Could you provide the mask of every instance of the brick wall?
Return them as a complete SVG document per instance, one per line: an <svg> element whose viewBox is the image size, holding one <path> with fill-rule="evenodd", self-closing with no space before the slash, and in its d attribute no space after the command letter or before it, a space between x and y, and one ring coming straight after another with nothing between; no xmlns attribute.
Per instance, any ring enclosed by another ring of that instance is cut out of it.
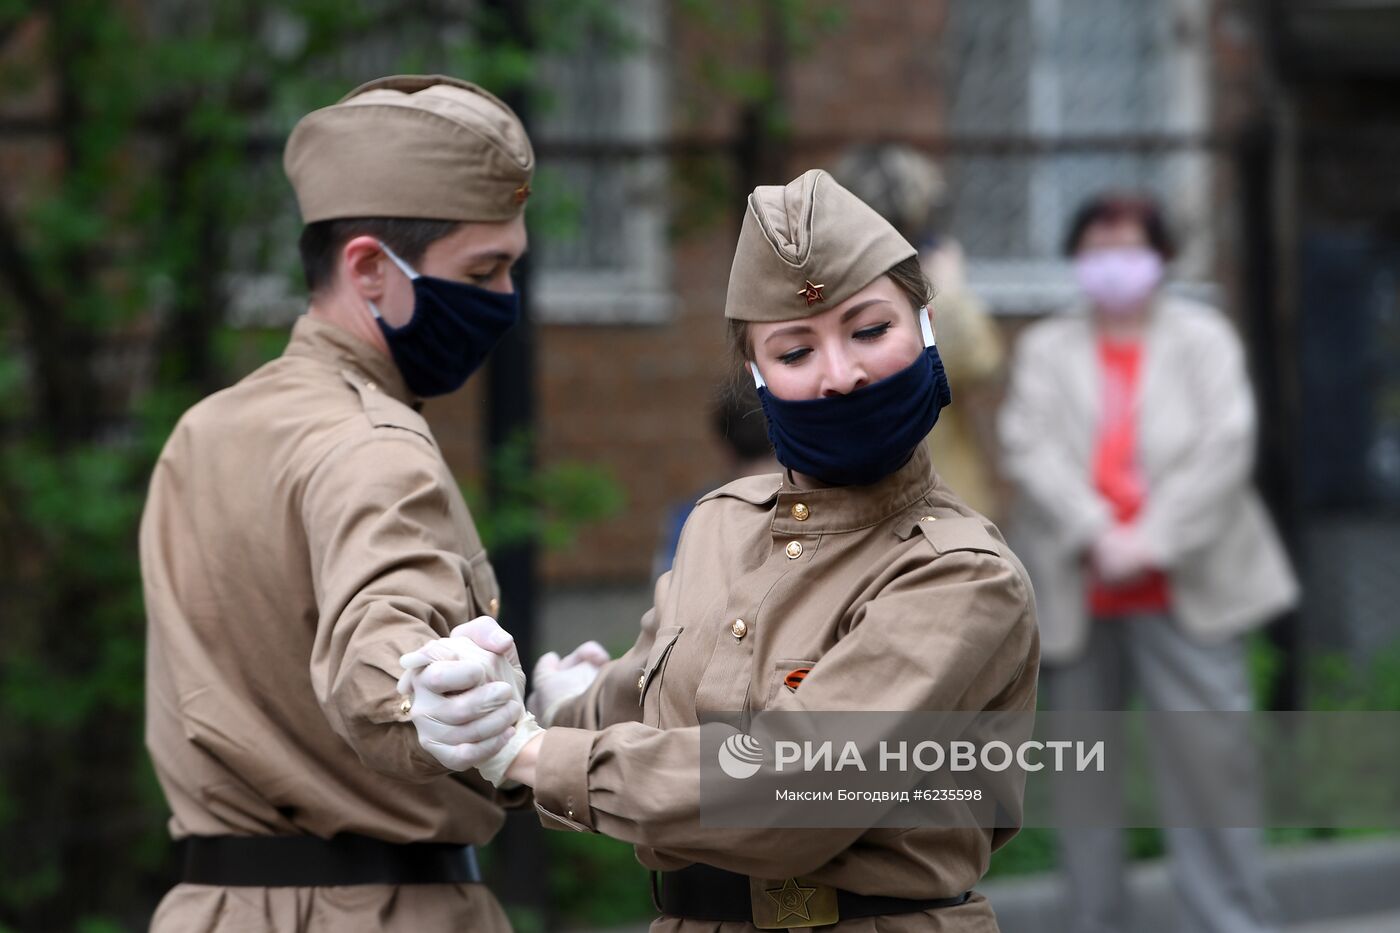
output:
<svg viewBox="0 0 1400 933"><path fill-rule="evenodd" d="M554 584L645 580L666 506L722 478L720 450L708 427L710 399L728 370L724 344L723 303L745 192L733 191L713 221L674 239L672 257L677 309L670 323L654 326L546 326L539 329L537 346L541 458L574 459L606 464L625 488L628 500L624 515L586 530L575 550L545 556L545 580ZM806 51L794 51L786 86L794 140L782 175L764 181L781 184L808 167L829 167L847 140L855 136L931 135L941 127L942 114L937 52L945 5L937 2L912 4L847 4L844 25ZM756 42L728 43L678 16L671 23L675 51L673 117L677 134L732 135L738 120L738 105L717 102L704 83L695 79L698 59L722 49L738 57L760 55ZM475 439L471 394L442 407L452 421L433 419L446 436ZM448 449L454 462L471 454L463 444ZM685 218L676 218L678 228L692 228Z"/></svg>

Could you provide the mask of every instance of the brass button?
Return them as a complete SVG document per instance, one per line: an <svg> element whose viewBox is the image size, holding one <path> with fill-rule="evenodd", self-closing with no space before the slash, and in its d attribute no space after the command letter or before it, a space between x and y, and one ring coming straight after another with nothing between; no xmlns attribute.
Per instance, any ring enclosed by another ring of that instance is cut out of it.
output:
<svg viewBox="0 0 1400 933"><path fill-rule="evenodd" d="M488 614L494 617L498 614L500 607L500 599L497 597L493 597L489 600L488 607Z"/></svg>
<svg viewBox="0 0 1400 933"><path fill-rule="evenodd" d="M645 684L646 676L644 671L639 677L637 683L637 687L639 691L643 689Z"/></svg>
<svg viewBox="0 0 1400 933"><path fill-rule="evenodd" d="M731 632L736 639L741 639L746 635L748 628L743 619L736 619L731 626Z"/></svg>
<svg viewBox="0 0 1400 933"><path fill-rule="evenodd" d="M792 516L798 521L806 521L810 516L810 510L806 504L800 502L793 505L791 509Z"/></svg>
<svg viewBox="0 0 1400 933"><path fill-rule="evenodd" d="M399 709L402 715L408 715L411 713L412 705L412 698L404 698L401 702Z"/></svg>
<svg viewBox="0 0 1400 933"><path fill-rule="evenodd" d="M803 548L801 543L797 541L790 541L786 547L786 554L789 559L796 559L800 557L803 552Z"/></svg>
<svg viewBox="0 0 1400 933"><path fill-rule="evenodd" d="M937 520L935 516L930 515L926 515L918 519L922 522L932 522Z"/></svg>
<svg viewBox="0 0 1400 933"><path fill-rule="evenodd" d="M372 381L366 382L366 388L370 391L377 391L377 385Z"/></svg>

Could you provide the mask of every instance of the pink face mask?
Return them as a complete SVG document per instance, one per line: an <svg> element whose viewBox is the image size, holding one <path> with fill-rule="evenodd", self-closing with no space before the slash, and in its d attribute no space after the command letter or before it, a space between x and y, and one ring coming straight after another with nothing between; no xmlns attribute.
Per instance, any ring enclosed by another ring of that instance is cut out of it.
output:
<svg viewBox="0 0 1400 933"><path fill-rule="evenodd" d="M1118 247L1089 250L1074 260L1074 272L1080 288L1098 308L1107 313L1121 314L1133 311L1143 303L1162 280L1164 269L1161 257L1153 250L1143 247Z"/></svg>

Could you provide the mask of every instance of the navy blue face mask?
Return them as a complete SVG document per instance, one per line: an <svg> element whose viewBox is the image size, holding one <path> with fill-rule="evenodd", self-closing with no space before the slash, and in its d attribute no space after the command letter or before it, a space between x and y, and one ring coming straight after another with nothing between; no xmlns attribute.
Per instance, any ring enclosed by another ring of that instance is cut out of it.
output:
<svg viewBox="0 0 1400 933"><path fill-rule="evenodd" d="M450 393L461 387L480 366L500 338L520 317L519 294L497 292L460 282L420 274L383 243L379 244L385 253L412 282L415 297L412 315L403 327L393 327L386 322L373 302L368 302L394 360L409 389L419 397L431 397Z"/></svg>
<svg viewBox="0 0 1400 933"><path fill-rule="evenodd" d="M767 388L755 364L750 364L768 423L768 432L778 461L789 469L815 477L828 485L862 485L874 483L901 468L936 423L940 410L951 402L951 389L923 308L918 312L925 348L911 365L890 376L845 395L793 401L775 397Z"/></svg>

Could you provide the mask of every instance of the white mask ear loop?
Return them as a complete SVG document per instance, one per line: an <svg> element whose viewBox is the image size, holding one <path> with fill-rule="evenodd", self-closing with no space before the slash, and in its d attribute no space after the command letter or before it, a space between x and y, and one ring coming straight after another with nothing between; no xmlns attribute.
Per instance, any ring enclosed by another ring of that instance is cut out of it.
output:
<svg viewBox="0 0 1400 933"><path fill-rule="evenodd" d="M925 349L936 345L935 336L930 323L927 306L919 308L917 314L920 325Z"/></svg>
<svg viewBox="0 0 1400 933"><path fill-rule="evenodd" d="M415 280L420 277L420 273L415 270L407 262L402 259L389 247L381 241L378 241L381 248L387 257L411 280Z"/></svg>
<svg viewBox="0 0 1400 933"><path fill-rule="evenodd" d="M420 273L413 269L407 262L402 259L386 244L381 241L376 241L388 258L412 281L420 277ZM374 301L366 299L368 307L375 318L382 320L382 316Z"/></svg>
<svg viewBox="0 0 1400 933"><path fill-rule="evenodd" d="M751 362L748 364L754 379L756 388L766 388L766 383L760 373L756 363Z"/></svg>

